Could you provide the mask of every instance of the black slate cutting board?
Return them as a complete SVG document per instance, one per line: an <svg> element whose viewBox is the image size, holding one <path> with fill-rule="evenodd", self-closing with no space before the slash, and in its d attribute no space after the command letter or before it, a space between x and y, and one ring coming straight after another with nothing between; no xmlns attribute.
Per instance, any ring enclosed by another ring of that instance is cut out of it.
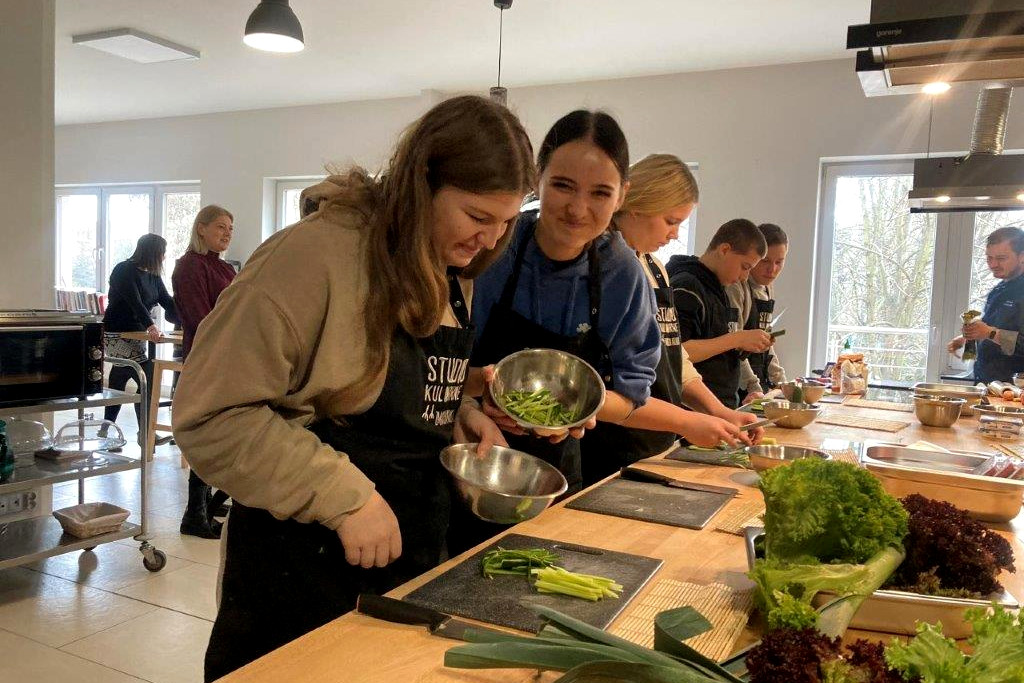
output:
<svg viewBox="0 0 1024 683"><path fill-rule="evenodd" d="M406 601L453 615L536 633L541 627L541 620L522 603L528 602L544 605L602 629L607 627L661 566L663 560L516 534L509 534L405 596ZM560 566L571 571L613 578L624 587L619 599L604 599L594 602L567 596L537 593L524 577L500 576L486 578L482 575L481 561L484 554L499 547L506 549L549 549L561 558Z"/></svg>
<svg viewBox="0 0 1024 683"><path fill-rule="evenodd" d="M567 504L568 508L692 529L702 529L719 510L730 501L733 495L683 489L645 482L639 482L615 478L595 488Z"/></svg>

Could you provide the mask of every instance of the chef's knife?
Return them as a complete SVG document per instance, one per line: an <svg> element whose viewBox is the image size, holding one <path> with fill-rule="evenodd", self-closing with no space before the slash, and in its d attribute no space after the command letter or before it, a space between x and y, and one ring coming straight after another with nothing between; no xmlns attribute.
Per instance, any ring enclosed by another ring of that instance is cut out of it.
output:
<svg viewBox="0 0 1024 683"><path fill-rule="evenodd" d="M376 618L396 623L427 626L431 634L458 640L465 640L465 633L469 628L475 631L506 636L510 634L499 630L477 625L457 619L436 610L389 597L363 593L359 595L357 603L357 612Z"/></svg>
<svg viewBox="0 0 1024 683"><path fill-rule="evenodd" d="M785 308L777 314L771 321L769 324L769 329L773 329L774 327L779 321L784 314L788 308Z"/></svg>
<svg viewBox="0 0 1024 683"><path fill-rule="evenodd" d="M627 466L620 469L620 478L649 483L654 483L670 487L734 496L738 493L737 489L726 487L680 481L664 475L634 467Z"/></svg>
<svg viewBox="0 0 1024 683"><path fill-rule="evenodd" d="M739 427L740 431L743 432L763 427L774 425L776 421L775 419L762 419L755 422L745 424Z"/></svg>

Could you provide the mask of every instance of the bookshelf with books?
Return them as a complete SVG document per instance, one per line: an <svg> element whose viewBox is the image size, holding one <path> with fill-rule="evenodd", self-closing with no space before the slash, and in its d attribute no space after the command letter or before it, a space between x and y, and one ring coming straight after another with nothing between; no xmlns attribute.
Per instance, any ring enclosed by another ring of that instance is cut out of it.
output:
<svg viewBox="0 0 1024 683"><path fill-rule="evenodd" d="M58 310L74 312L87 312L102 316L105 312L106 300L106 294L82 289L66 289L56 288L55 293L55 303Z"/></svg>

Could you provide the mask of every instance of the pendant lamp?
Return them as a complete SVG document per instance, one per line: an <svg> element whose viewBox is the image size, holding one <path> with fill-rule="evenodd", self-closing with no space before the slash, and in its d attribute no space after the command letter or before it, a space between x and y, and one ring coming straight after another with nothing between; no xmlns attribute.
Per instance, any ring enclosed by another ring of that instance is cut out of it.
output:
<svg viewBox="0 0 1024 683"><path fill-rule="evenodd" d="M261 0L249 17L246 24L243 42L247 45L256 49L273 52L298 52L304 49L304 41L302 28L298 19L290 7L288 0Z"/></svg>
<svg viewBox="0 0 1024 683"><path fill-rule="evenodd" d="M492 100L503 105L507 105L507 89L501 86L501 69L502 47L503 19L503 15L504 11L512 6L513 0L493 0L493 5L500 10L499 19L499 35L498 56L497 85L490 88L489 94Z"/></svg>

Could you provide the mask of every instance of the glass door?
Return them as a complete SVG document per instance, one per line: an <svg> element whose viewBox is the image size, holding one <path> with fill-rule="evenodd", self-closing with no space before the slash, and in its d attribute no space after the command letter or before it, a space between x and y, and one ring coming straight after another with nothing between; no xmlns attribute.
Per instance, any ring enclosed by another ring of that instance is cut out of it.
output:
<svg viewBox="0 0 1024 683"><path fill-rule="evenodd" d="M139 237L150 232L152 227L153 203L153 194L150 188L123 190L103 190L103 196L105 207L105 226L104 275L100 289L106 291L110 274L114 266L128 258L134 252Z"/></svg>
<svg viewBox="0 0 1024 683"><path fill-rule="evenodd" d="M98 282L98 274L102 269L98 239L100 212L100 200L98 192L82 192L68 191L57 196L56 215L58 253L57 284L62 289L82 288L91 290L96 289Z"/></svg>

